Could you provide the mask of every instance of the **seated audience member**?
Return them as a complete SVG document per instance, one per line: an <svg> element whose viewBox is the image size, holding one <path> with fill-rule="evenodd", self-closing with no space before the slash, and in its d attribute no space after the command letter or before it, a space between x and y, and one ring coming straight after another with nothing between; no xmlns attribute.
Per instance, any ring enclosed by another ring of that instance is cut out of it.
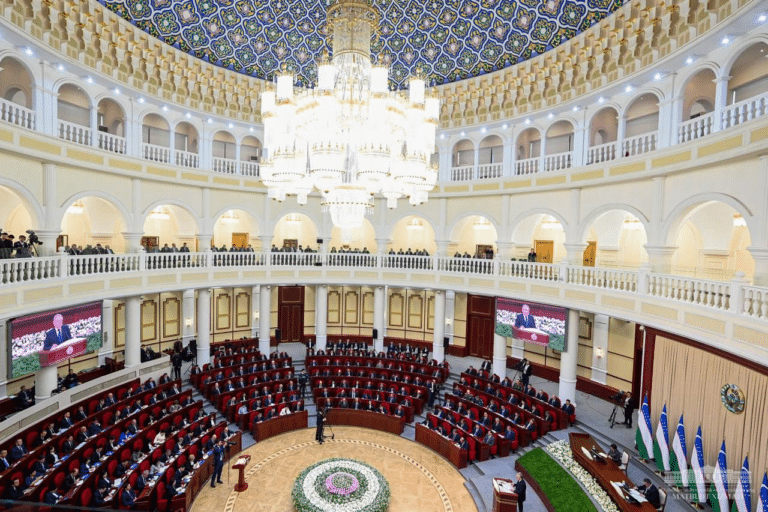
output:
<svg viewBox="0 0 768 512"><path fill-rule="evenodd" d="M21 486L20 478L14 478L10 485L6 490L3 496L3 499L15 501L19 500L24 496L24 492Z"/></svg>
<svg viewBox="0 0 768 512"><path fill-rule="evenodd" d="M75 420L77 421L81 421L86 419L88 415L85 411L83 406L80 406L75 414Z"/></svg>
<svg viewBox="0 0 768 512"><path fill-rule="evenodd" d="M77 485L79 477L79 468L75 467L70 472L65 479L62 485L62 489L65 494L70 490Z"/></svg>
<svg viewBox="0 0 768 512"><path fill-rule="evenodd" d="M131 487L130 483L127 483L122 491L120 500L121 508L125 508L132 509L135 507L135 495Z"/></svg>
<svg viewBox="0 0 768 512"><path fill-rule="evenodd" d="M661 505L661 500L658 488L652 484L650 478L643 478L643 485L637 487L637 490L643 494L650 504L657 508Z"/></svg>
<svg viewBox="0 0 768 512"><path fill-rule="evenodd" d="M7 450L0 450L0 472L2 472L6 470L10 467L11 463L11 462L8 457L8 453Z"/></svg>
<svg viewBox="0 0 768 512"><path fill-rule="evenodd" d="M107 493L107 488L103 487L99 487L99 488L95 490L92 496L91 502L90 506L95 507L100 507L105 505L105 497Z"/></svg>
<svg viewBox="0 0 768 512"><path fill-rule="evenodd" d="M607 454L609 458L611 458L617 465L622 463L621 462L621 454L618 449L616 444L612 443L609 450Z"/></svg>
<svg viewBox="0 0 768 512"><path fill-rule="evenodd" d="M148 483L149 479L149 470L145 469L137 478L134 486L134 490L138 493L141 493L145 488Z"/></svg>
<svg viewBox="0 0 768 512"><path fill-rule="evenodd" d="M44 503L49 504L55 504L63 497L57 493L54 489L49 488L44 495L44 500L43 498Z"/></svg>
<svg viewBox="0 0 768 512"><path fill-rule="evenodd" d="M574 414L575 412L575 408L571 403L569 399L566 399L565 403L562 405L562 409L565 413L569 415L569 416Z"/></svg>

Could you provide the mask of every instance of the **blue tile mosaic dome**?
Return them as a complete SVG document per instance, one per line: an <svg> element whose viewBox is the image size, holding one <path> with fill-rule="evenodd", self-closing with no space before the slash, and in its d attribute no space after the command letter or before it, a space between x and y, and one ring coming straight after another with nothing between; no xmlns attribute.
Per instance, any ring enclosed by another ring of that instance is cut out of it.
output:
<svg viewBox="0 0 768 512"><path fill-rule="evenodd" d="M611 14L623 4L623 0L441 0L368 0L380 13L380 35L371 43L374 60L389 64L391 86L398 88L406 86L408 77L418 71L426 75L429 83L438 85L486 74L521 62L558 46ZM285 63L297 73L297 85L312 87L316 78L315 60L326 51L330 51L325 35L327 0L98 0L102 4L139 28L176 48L216 65L257 78L268 79Z"/></svg>

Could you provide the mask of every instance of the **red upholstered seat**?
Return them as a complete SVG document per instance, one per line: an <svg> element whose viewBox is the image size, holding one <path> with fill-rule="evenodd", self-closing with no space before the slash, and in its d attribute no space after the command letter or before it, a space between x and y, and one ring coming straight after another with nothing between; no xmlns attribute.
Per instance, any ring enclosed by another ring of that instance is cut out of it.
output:
<svg viewBox="0 0 768 512"><path fill-rule="evenodd" d="M476 460L476 440L470 436L468 438L467 436L467 441L469 448L468 453L468 457L469 461L472 461Z"/></svg>
<svg viewBox="0 0 768 512"><path fill-rule="evenodd" d="M80 505L83 507L89 507L92 496L92 492L89 488L85 488L87 489L84 489L80 497Z"/></svg>
<svg viewBox="0 0 768 512"><path fill-rule="evenodd" d="M429 418L432 428L435 428L437 425L438 419L434 416L430 415Z"/></svg>
<svg viewBox="0 0 768 512"><path fill-rule="evenodd" d="M137 479L139 475L138 472L134 471L130 474L128 481L130 484L132 488L133 488Z"/></svg>
<svg viewBox="0 0 768 512"><path fill-rule="evenodd" d="M124 399L128 391L127 388L119 388L117 392L117 400L119 401Z"/></svg>
<svg viewBox="0 0 768 512"><path fill-rule="evenodd" d="M139 468L139 472L142 472L149 469L150 467L150 463L148 459L145 459L140 463Z"/></svg>
<svg viewBox="0 0 768 512"><path fill-rule="evenodd" d="M125 449L121 452L120 457L120 462L127 460L130 460L131 456L131 452L129 449Z"/></svg>
<svg viewBox="0 0 768 512"><path fill-rule="evenodd" d="M167 512L169 508L168 500L165 499L165 483L161 481L158 482L156 487L157 493L157 508L158 512Z"/></svg>
<svg viewBox="0 0 768 512"><path fill-rule="evenodd" d="M28 449L32 449L39 434L37 431L29 431L26 435L26 446Z"/></svg>
<svg viewBox="0 0 768 512"><path fill-rule="evenodd" d="M102 425L109 425L111 422L113 415L114 414L110 411L106 411L102 416L102 422L101 420Z"/></svg>
<svg viewBox="0 0 768 512"><path fill-rule="evenodd" d="M195 444L190 447L188 451L190 455L195 455L193 456L197 457L198 449L198 445Z"/></svg>
<svg viewBox="0 0 768 512"><path fill-rule="evenodd" d="M107 439L105 438L107 437L102 437L96 442L96 446L99 447L103 448L106 444Z"/></svg>
<svg viewBox="0 0 768 512"><path fill-rule="evenodd" d="M57 473L56 473L53 480L56 488L61 488L62 485L66 477L67 476L65 472L61 471Z"/></svg>
<svg viewBox="0 0 768 512"><path fill-rule="evenodd" d="M443 421L442 425L445 429L448 434L450 434L452 431L452 425L447 421Z"/></svg>
<svg viewBox="0 0 768 512"><path fill-rule="evenodd" d="M70 472L75 468L79 468L81 464L81 463L79 459L70 459L68 462L68 471L70 471Z"/></svg>
<svg viewBox="0 0 768 512"><path fill-rule="evenodd" d="M175 474L175 468L171 467L166 470L165 475L165 482L169 484L172 480Z"/></svg>
<svg viewBox="0 0 768 512"><path fill-rule="evenodd" d="M114 473L118 463L117 460L111 460L108 465L107 468L107 472L110 478L114 478Z"/></svg>
<svg viewBox="0 0 768 512"><path fill-rule="evenodd" d="M154 463L161 457L162 453L162 452L160 448L158 448L153 451L151 456L152 462L153 463Z"/></svg>
<svg viewBox="0 0 768 512"><path fill-rule="evenodd" d="M88 447L83 453L83 457L85 460L89 460L94 450L92 447Z"/></svg>

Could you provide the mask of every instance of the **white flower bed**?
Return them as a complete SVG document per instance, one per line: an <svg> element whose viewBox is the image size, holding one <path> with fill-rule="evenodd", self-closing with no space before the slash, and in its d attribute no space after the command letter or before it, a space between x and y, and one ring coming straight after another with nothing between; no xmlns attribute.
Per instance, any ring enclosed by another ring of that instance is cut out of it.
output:
<svg viewBox="0 0 768 512"><path fill-rule="evenodd" d="M618 508L615 503L605 490L595 480L573 457L569 442L564 440L549 444L545 450L566 469L578 479L586 490L605 512L619 512Z"/></svg>
<svg viewBox="0 0 768 512"><path fill-rule="evenodd" d="M383 512L387 510L390 499L389 485L382 475L371 466L355 460L334 458L322 461L305 469L296 480L292 494L294 504L299 512Z"/></svg>

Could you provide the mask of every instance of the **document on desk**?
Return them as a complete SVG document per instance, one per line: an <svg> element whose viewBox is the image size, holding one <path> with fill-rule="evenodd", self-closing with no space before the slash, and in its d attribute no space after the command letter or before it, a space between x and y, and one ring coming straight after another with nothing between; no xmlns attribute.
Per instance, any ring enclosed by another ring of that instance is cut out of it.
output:
<svg viewBox="0 0 768 512"><path fill-rule="evenodd" d="M514 491L513 487L509 482L503 481L497 479L493 479L493 483L494 487L498 492L509 493L513 493Z"/></svg>
<svg viewBox="0 0 768 512"><path fill-rule="evenodd" d="M245 466L247 464L248 460L248 459L244 457L239 457L236 463L236 465L241 465Z"/></svg>
<svg viewBox="0 0 768 512"><path fill-rule="evenodd" d="M581 448L581 449L585 455L586 456L591 460L594 460L592 455L586 448L582 447Z"/></svg>

